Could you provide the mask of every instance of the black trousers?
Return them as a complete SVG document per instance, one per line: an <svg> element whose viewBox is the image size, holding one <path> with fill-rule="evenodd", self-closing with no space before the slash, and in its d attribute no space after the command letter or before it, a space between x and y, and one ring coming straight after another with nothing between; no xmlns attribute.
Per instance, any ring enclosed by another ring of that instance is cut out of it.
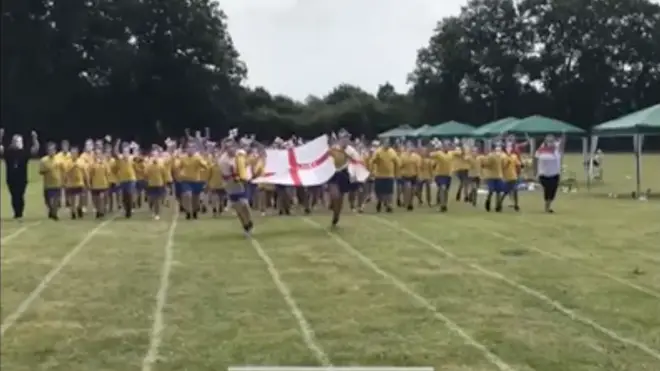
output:
<svg viewBox="0 0 660 371"><path fill-rule="evenodd" d="M539 182L543 189L543 195L545 201L553 201L555 198L558 190L560 179L559 174L554 176L539 176Z"/></svg>
<svg viewBox="0 0 660 371"><path fill-rule="evenodd" d="M22 218L24 213L25 205L25 194L27 186L27 182L23 181L8 181L7 186L10 193L11 203L15 218Z"/></svg>

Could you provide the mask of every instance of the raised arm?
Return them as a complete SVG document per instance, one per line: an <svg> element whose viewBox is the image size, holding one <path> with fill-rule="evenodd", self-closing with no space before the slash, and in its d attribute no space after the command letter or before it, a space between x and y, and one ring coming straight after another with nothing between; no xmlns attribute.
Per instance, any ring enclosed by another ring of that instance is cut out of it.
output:
<svg viewBox="0 0 660 371"><path fill-rule="evenodd" d="M121 143L121 139L118 138L115 142L115 144L113 148L113 153L114 151L115 156L118 156L117 157L121 155L120 147Z"/></svg>
<svg viewBox="0 0 660 371"><path fill-rule="evenodd" d="M40 147L38 136L35 130L31 132L32 144L30 150L31 156L35 156L39 153Z"/></svg>
<svg viewBox="0 0 660 371"><path fill-rule="evenodd" d="M557 141L557 142L556 146L560 154L563 154L564 152L566 140L566 134L564 133L563 132L561 136Z"/></svg>

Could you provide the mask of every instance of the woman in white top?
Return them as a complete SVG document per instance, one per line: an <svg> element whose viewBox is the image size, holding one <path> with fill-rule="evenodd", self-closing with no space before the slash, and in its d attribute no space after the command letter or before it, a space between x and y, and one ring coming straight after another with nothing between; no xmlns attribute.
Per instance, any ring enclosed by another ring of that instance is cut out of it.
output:
<svg viewBox="0 0 660 371"><path fill-rule="evenodd" d="M549 213L554 212L551 206L556 196L559 185L561 172L564 138L558 140L553 135L547 135L544 142L537 150L535 156L537 159L537 173L539 177L539 181L543 189L545 207L545 211Z"/></svg>

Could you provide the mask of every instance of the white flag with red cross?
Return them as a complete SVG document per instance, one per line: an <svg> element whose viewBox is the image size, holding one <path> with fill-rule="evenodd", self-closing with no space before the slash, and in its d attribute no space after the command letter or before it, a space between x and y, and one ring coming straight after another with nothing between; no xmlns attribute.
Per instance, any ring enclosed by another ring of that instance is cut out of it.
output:
<svg viewBox="0 0 660 371"><path fill-rule="evenodd" d="M260 183L293 186L313 186L325 184L336 172L334 161L330 154L327 135L323 135L311 141L298 146L287 149L270 149L266 151L266 158L264 175L254 179L252 183ZM350 157L349 172L355 181L364 181L369 174L356 151L347 151L347 155Z"/></svg>
<svg viewBox="0 0 660 371"><path fill-rule="evenodd" d="M332 158L329 153L328 138L324 135L314 140L298 146L282 150L278 149L272 149L266 150L266 159L264 171L264 175L253 180L253 183L261 183L294 186L312 186L324 184L332 177L336 169Z"/></svg>

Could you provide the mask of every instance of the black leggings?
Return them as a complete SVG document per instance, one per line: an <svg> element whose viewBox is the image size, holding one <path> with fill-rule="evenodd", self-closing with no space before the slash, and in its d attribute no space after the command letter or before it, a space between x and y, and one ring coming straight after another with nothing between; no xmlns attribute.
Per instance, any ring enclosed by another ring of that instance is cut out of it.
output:
<svg viewBox="0 0 660 371"><path fill-rule="evenodd" d="M10 182L12 181L6 183L10 193L11 203L15 218L22 218L24 213L25 205L25 194L27 186L27 182Z"/></svg>
<svg viewBox="0 0 660 371"><path fill-rule="evenodd" d="M552 201L555 199L559 185L560 179L559 174L554 176L539 176L539 181L543 189L543 195L545 201Z"/></svg>

